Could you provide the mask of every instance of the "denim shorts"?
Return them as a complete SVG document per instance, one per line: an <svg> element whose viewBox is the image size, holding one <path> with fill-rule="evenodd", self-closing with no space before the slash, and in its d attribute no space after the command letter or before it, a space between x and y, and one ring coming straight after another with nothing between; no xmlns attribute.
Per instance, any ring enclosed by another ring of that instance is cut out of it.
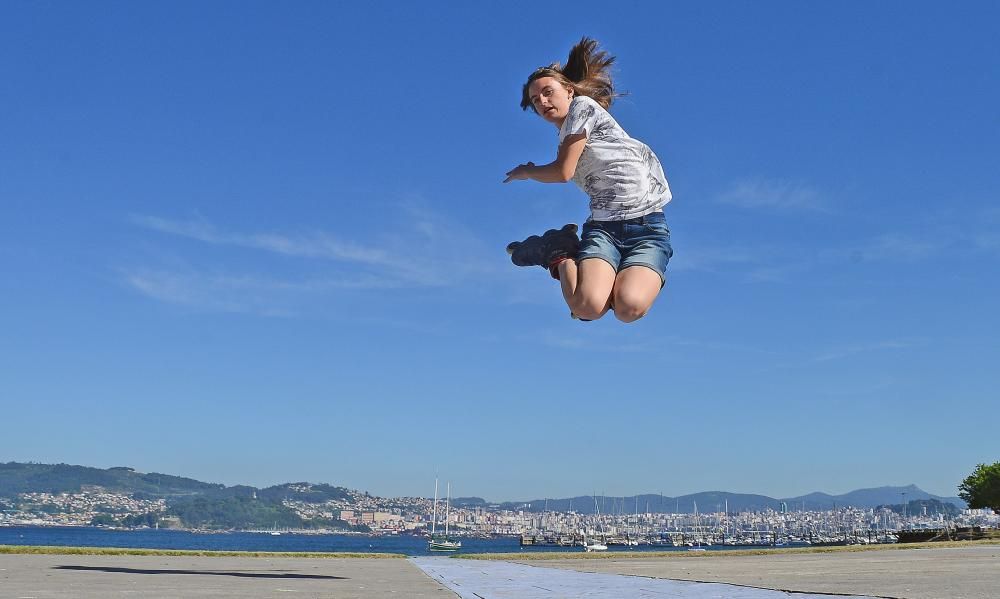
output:
<svg viewBox="0 0 1000 599"><path fill-rule="evenodd" d="M665 271L673 252L670 242L670 232L661 209L644 216L621 221L599 221L589 220L584 223L579 249L576 259L578 263L584 259L599 258L610 264L618 272L632 266L645 266L657 272L661 279L661 286L665 280Z"/></svg>

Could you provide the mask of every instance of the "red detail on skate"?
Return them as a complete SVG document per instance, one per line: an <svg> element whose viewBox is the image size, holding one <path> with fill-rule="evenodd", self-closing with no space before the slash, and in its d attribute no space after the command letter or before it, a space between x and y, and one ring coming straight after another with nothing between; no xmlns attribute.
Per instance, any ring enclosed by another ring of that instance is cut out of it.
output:
<svg viewBox="0 0 1000 599"><path fill-rule="evenodd" d="M550 274L555 280L560 280L558 268L559 265L569 259L569 257L564 255L555 258L550 262L549 269Z"/></svg>

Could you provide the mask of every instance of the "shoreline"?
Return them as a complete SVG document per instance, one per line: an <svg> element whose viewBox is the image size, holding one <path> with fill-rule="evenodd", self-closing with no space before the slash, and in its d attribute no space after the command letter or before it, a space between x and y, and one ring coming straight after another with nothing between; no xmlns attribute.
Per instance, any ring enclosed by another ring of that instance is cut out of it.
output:
<svg viewBox="0 0 1000 599"><path fill-rule="evenodd" d="M121 532L160 531L172 531L202 534L228 534L232 533L265 534L271 533L271 529L217 529L174 527L153 527L145 526L129 527L67 523L48 523L1 522L0 528L49 528L54 529L75 528ZM406 533L381 533L373 531L366 532L346 530L328 529L279 529L280 534L323 535L368 536L385 536L389 534L401 535Z"/></svg>
<svg viewBox="0 0 1000 599"><path fill-rule="evenodd" d="M855 553L875 551L891 551L915 549L955 548L1000 545L1000 538L970 541L949 541L914 543L887 543L863 545L761 549L717 549L701 552L673 551L643 551L573 552L569 551L500 553L490 553L460 554L449 556L455 559L515 561L550 561L572 559L590 560L625 559L674 558L680 559L782 555L838 553Z"/></svg>
<svg viewBox="0 0 1000 599"><path fill-rule="evenodd" d="M196 557L228 557L261 558L287 557L302 558L352 558L375 559L406 559L407 555L395 553L331 552L287 552L241 551L189 550L101 547L67 546L0 545L0 555L94 555L161 556Z"/></svg>
<svg viewBox="0 0 1000 599"><path fill-rule="evenodd" d="M985 546L1000 546L1000 540L989 539L972 541L949 541L918 543L858 545L850 546L781 548L771 549L721 549L703 552L667 551L621 551L593 553L566 551L498 553L476 553L447 555L450 559L506 561L607 560L678 559L714 558L785 555L809 555L919 549L954 548ZM401 553L359 552L301 552L255 551L193 550L77 546L0 545L0 554L53 555L104 555L214 557L228 557L267 558L280 557L325 559L333 558L406 559L411 556Z"/></svg>

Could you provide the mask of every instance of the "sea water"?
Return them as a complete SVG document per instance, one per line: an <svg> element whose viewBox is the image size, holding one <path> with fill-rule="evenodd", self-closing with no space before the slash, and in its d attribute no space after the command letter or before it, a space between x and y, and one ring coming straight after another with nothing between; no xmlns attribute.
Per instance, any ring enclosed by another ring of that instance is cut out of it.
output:
<svg viewBox="0 0 1000 599"><path fill-rule="evenodd" d="M69 546L214 551L394 553L411 556L430 555L425 537L409 535L303 534L283 532L279 535L257 532L216 532L210 533L163 529L113 530L91 527L52 527L27 526L23 527L0 527L0 545ZM559 547L551 546L520 547L518 537L477 538L462 537L462 553L556 552L583 552L582 547ZM637 547L611 546L608 551L684 551L684 548L645 545ZM714 546L709 549L723 549Z"/></svg>

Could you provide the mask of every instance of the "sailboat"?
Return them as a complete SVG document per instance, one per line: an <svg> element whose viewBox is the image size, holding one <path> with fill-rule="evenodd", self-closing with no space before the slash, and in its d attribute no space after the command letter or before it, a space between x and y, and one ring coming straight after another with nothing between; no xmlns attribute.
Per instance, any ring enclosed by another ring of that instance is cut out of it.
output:
<svg viewBox="0 0 1000 599"><path fill-rule="evenodd" d="M608 550L608 546L596 540L589 543L587 542L586 535L584 535L584 548L586 552L603 551Z"/></svg>
<svg viewBox="0 0 1000 599"><path fill-rule="evenodd" d="M595 540L589 543L587 541L586 534L584 534L583 543L586 552L603 551L608 550L608 546L605 543ZM600 525L600 510L595 494L594 498L595 502L595 512L599 527Z"/></svg>
<svg viewBox="0 0 1000 599"><path fill-rule="evenodd" d="M450 507L450 482L447 487L446 512L446 519L445 532L443 536L437 535L436 530L438 489L438 480L435 478L435 492L433 512L431 537L429 541L429 551L458 551L461 547L461 542L448 539Z"/></svg>
<svg viewBox="0 0 1000 599"><path fill-rule="evenodd" d="M705 547L702 547L702 536L703 532L700 522L700 518L698 514L697 505L696 501L693 502L694 508L694 515L696 523L697 532L696 541L696 545L688 547L687 551L707 551Z"/></svg>
<svg viewBox="0 0 1000 599"><path fill-rule="evenodd" d="M638 532L639 517L638 510L638 495L636 495L635 500L635 520L634 518L636 538L633 538L630 531L626 530L626 546L632 547L636 547L639 545ZM624 497L623 499L623 508L624 506Z"/></svg>

